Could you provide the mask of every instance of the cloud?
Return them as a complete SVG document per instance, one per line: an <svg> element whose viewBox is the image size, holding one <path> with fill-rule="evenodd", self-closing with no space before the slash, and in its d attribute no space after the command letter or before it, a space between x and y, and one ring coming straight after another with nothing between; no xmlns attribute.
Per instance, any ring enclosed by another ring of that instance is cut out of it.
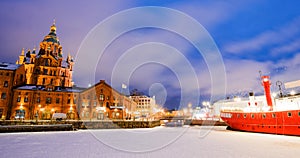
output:
<svg viewBox="0 0 300 158"><path fill-rule="evenodd" d="M191 3L182 2L182 3L178 2L170 5L171 8L175 8L188 14L193 17L198 21L206 28L209 30L216 27L221 23L226 21L231 18L237 13L244 8L256 3L255 1L248 2L244 1L240 2L234 1L235 2L229 1L214 1L213 3L209 3L204 1L190 1Z"/></svg>
<svg viewBox="0 0 300 158"><path fill-rule="evenodd" d="M249 39L237 42L231 42L223 47L223 51L234 54L239 54L247 52L253 52L260 51L269 46L275 47L273 46L279 45L294 38L294 37L299 35L300 31L299 26L300 28L300 17L297 17L289 23L280 27L281 28L277 28L270 30L268 30Z"/></svg>
<svg viewBox="0 0 300 158"><path fill-rule="evenodd" d="M285 55L290 54L296 52L300 50L300 39L296 39L291 41L290 41L287 43L271 49L271 52L272 56L276 56L274 57L281 55L283 52Z"/></svg>

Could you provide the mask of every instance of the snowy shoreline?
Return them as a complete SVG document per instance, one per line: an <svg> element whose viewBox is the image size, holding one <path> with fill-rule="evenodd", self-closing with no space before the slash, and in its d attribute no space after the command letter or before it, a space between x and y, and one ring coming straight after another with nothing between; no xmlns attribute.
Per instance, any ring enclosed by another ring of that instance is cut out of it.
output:
<svg viewBox="0 0 300 158"><path fill-rule="evenodd" d="M68 131L46 132L37 132L33 133L29 132L19 133L0 133L0 147L1 157L93 157L120 157L124 158L129 157L217 157L288 157L286 156L294 157L300 154L300 137L254 133L233 131L229 131L223 126L185 126L175 128L163 127L159 127L143 129L116 129L94 130L79 130L75 132Z"/></svg>

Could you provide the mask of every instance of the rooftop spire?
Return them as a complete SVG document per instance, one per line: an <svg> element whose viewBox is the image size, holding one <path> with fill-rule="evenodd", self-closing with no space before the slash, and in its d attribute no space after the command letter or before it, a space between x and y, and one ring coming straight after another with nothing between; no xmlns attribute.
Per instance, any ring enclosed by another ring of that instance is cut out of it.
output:
<svg viewBox="0 0 300 158"><path fill-rule="evenodd" d="M56 22L54 18L52 26L50 27L50 31L56 33L56 24L55 26Z"/></svg>
<svg viewBox="0 0 300 158"><path fill-rule="evenodd" d="M24 48L22 48L21 55L24 56Z"/></svg>

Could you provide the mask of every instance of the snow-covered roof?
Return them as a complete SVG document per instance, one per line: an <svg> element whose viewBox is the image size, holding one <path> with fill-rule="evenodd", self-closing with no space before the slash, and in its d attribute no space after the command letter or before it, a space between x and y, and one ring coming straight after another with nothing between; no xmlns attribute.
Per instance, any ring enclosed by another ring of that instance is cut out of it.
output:
<svg viewBox="0 0 300 158"><path fill-rule="evenodd" d="M51 90L49 91L56 92L73 92L78 93L82 91L83 89L84 91L84 88L78 87L73 87L71 88L56 88L56 90ZM24 90L37 90L46 91L48 90L44 87L33 85L25 85L23 86L18 87L15 89Z"/></svg>
<svg viewBox="0 0 300 158"><path fill-rule="evenodd" d="M0 62L0 69L5 70L16 70L20 65L9 63L4 62Z"/></svg>

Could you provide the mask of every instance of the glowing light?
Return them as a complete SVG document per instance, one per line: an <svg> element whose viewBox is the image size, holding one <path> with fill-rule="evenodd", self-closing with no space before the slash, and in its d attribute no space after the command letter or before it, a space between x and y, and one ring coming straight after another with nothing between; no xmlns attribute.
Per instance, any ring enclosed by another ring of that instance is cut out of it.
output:
<svg viewBox="0 0 300 158"><path fill-rule="evenodd" d="M268 78L264 78L263 81L264 82L268 82L269 81Z"/></svg>
<svg viewBox="0 0 300 158"><path fill-rule="evenodd" d="M23 105L21 103L20 108L21 109L23 109Z"/></svg>
<svg viewBox="0 0 300 158"><path fill-rule="evenodd" d="M234 97L234 101L238 102L242 100L241 99L240 97L236 97L235 99Z"/></svg>
<svg viewBox="0 0 300 158"><path fill-rule="evenodd" d="M41 105L39 103L38 107L41 108Z"/></svg>
<svg viewBox="0 0 300 158"><path fill-rule="evenodd" d="M272 93L272 96L275 97L277 96L277 93Z"/></svg>
<svg viewBox="0 0 300 158"><path fill-rule="evenodd" d="M291 95L295 95L296 93L293 89L290 93Z"/></svg>
<svg viewBox="0 0 300 158"><path fill-rule="evenodd" d="M203 101L202 104L204 106L210 106L210 102L206 101Z"/></svg>
<svg viewBox="0 0 300 158"><path fill-rule="evenodd" d="M54 108L53 109L52 107L51 112L54 112Z"/></svg>

